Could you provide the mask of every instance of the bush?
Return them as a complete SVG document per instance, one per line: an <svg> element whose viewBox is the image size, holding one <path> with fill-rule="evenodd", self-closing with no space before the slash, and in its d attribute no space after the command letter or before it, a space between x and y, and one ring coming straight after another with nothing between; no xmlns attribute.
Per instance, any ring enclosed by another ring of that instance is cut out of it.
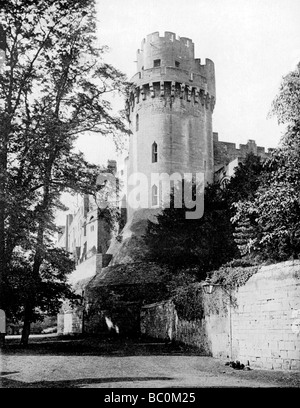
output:
<svg viewBox="0 0 300 408"><path fill-rule="evenodd" d="M203 318L204 314L204 309L203 305L202 292L198 284L190 284L192 285L182 286L175 290L172 299L174 304L179 318L191 321L192 320L199 320Z"/></svg>
<svg viewBox="0 0 300 408"><path fill-rule="evenodd" d="M216 284L227 285L235 287L243 286L250 278L253 275L258 271L259 265L254 264L254 262L247 259L236 259L224 265L220 268L211 274L211 279L212 283Z"/></svg>

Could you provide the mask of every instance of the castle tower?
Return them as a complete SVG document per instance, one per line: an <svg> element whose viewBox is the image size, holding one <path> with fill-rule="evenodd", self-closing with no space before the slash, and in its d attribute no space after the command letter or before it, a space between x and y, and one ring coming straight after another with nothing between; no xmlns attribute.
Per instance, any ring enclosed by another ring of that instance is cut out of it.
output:
<svg viewBox="0 0 300 408"><path fill-rule="evenodd" d="M132 84L126 105L127 114L132 133L130 137L128 172L128 177L140 172L147 177L148 182L145 187L148 191L149 208L153 208L162 197L161 187L151 182L151 173L166 173L170 175L177 173L204 173L206 182L211 182L213 178L213 146L212 115L216 99L214 63L207 58L202 66L200 59L194 59L194 44L191 39L182 37L177 39L173 32L165 32L164 36L160 37L158 31L149 35L142 41L141 48L137 53L137 72L131 80ZM129 217L133 211L129 205L128 212ZM128 195L132 187L128 185Z"/></svg>

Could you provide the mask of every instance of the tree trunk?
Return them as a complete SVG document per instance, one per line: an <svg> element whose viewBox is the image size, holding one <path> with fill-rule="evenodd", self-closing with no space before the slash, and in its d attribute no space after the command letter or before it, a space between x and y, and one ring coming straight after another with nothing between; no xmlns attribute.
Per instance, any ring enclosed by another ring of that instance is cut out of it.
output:
<svg viewBox="0 0 300 408"><path fill-rule="evenodd" d="M43 202L41 206L40 211L42 215L42 219L39 224L38 229L36 246L36 250L33 263L32 272L34 279L36 283L36 290L33 290L30 299L25 306L24 315L23 327L21 340L20 344L25 347L28 345L28 341L30 333L30 327L32 320L34 307L36 306L36 299L35 295L38 290L38 285L40 277L40 268L43 261L44 256L43 251L44 240L45 224L45 220L43 217L43 213L47 210L49 202L49 193L50 189L49 176L52 166L48 166L48 173L46 174L45 181L43 196Z"/></svg>
<svg viewBox="0 0 300 408"><path fill-rule="evenodd" d="M32 317L32 307L29 303L25 306L24 319L22 333L21 340L20 344L25 347L27 347L30 333L30 328Z"/></svg>
<svg viewBox="0 0 300 408"><path fill-rule="evenodd" d="M36 287L32 289L31 297L28 301L25 306L24 315L22 335L20 344L25 347L28 345L28 341L30 333L30 327L32 320L34 307L36 306L36 293L38 290L38 285L40 269L41 263L42 265L43 256L41 253L41 248L43 244L44 236L44 231L42 223L40 223L38 231L37 243L37 247L36 252L34 258L32 273L36 283Z"/></svg>
<svg viewBox="0 0 300 408"><path fill-rule="evenodd" d="M6 204L6 196L7 174L7 150L8 140L9 126L6 119L4 120L0 129L1 134L0 135L0 308L4 308L4 277L6 273L7 266L6 259L6 241L5 226Z"/></svg>

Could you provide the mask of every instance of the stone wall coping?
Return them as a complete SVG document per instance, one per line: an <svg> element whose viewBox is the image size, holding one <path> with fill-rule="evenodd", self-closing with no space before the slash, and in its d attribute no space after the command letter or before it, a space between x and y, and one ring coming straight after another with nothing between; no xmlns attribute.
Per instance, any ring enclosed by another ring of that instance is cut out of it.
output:
<svg viewBox="0 0 300 408"><path fill-rule="evenodd" d="M142 309L148 309L159 306L162 306L169 303L170 305L172 304L172 300L170 299L166 300L163 301L157 302L150 304L145 305L140 308Z"/></svg>
<svg viewBox="0 0 300 408"><path fill-rule="evenodd" d="M300 260L290 260L286 261L273 264L267 265L262 265L259 269L257 273L260 273L266 271L275 269L279 269L283 267L290 266L299 266L300 268Z"/></svg>

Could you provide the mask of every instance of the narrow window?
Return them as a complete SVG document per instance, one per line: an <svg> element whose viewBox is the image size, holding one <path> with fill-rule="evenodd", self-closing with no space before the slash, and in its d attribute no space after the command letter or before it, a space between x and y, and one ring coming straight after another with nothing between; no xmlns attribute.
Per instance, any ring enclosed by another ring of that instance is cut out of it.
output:
<svg viewBox="0 0 300 408"><path fill-rule="evenodd" d="M84 222L83 227L84 236L86 236L86 222Z"/></svg>
<svg viewBox="0 0 300 408"><path fill-rule="evenodd" d="M94 222L94 217L92 216L89 221L90 224ZM93 232L94 230L94 225L91 225L90 227L90 231Z"/></svg>
<svg viewBox="0 0 300 408"><path fill-rule="evenodd" d="M161 64L161 60L160 59L156 59L155 61L154 59L154 65L152 66L156 67L159 67Z"/></svg>
<svg viewBox="0 0 300 408"><path fill-rule="evenodd" d="M175 61L175 67L178 67L176 68L180 67L180 62L179 61Z"/></svg>
<svg viewBox="0 0 300 408"><path fill-rule="evenodd" d="M139 129L139 116L137 113L136 118L136 131L140 130Z"/></svg>
<svg viewBox="0 0 300 408"><path fill-rule="evenodd" d="M158 156L158 154L157 145L155 141L152 145L152 163L153 163L157 162Z"/></svg>
<svg viewBox="0 0 300 408"><path fill-rule="evenodd" d="M155 185L153 185L152 188L152 206L154 206L158 205L158 187Z"/></svg>

